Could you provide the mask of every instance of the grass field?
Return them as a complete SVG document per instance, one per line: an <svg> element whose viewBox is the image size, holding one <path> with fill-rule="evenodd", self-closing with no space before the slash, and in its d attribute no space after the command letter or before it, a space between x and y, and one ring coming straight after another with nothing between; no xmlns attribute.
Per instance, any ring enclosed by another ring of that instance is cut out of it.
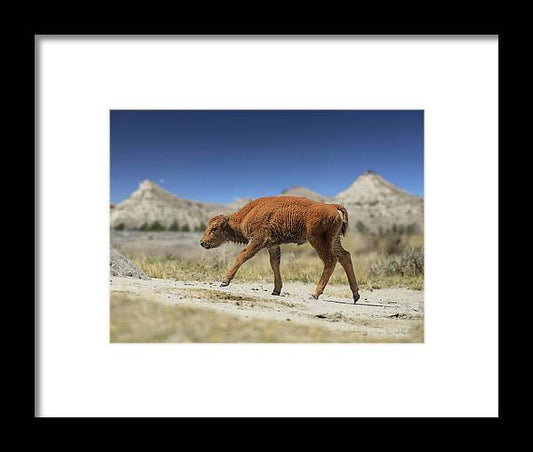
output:
<svg viewBox="0 0 533 452"><path fill-rule="evenodd" d="M383 236L361 234L351 230L343 240L343 246L351 252L357 279L360 287L374 289L392 287L401 287L418 290L422 290L424 285L423 235L403 235L391 234ZM129 246L123 244L118 246L132 261L139 268L149 276L155 278L204 281L220 281L224 273L232 264L242 245L226 244L215 250L202 250L196 243L199 237L189 235L186 247L173 242L166 247L157 242L157 232L154 238L143 245ZM322 271L322 264L315 251L309 244L300 245L289 244L282 246L281 272L284 281L296 281L316 284ZM242 266L233 281L239 282L256 281L271 282L273 278L266 249L262 251ZM330 280L331 284L347 284L346 274L338 264Z"/></svg>

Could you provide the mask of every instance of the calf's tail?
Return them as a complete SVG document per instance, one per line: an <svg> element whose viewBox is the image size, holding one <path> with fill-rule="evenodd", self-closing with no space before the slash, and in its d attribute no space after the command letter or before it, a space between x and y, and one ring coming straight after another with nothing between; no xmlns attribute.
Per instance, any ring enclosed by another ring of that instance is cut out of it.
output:
<svg viewBox="0 0 533 452"><path fill-rule="evenodd" d="M342 220L341 233L344 237L346 233L346 232L348 228L348 213L346 209L346 208L341 205L335 205L335 206L340 213Z"/></svg>

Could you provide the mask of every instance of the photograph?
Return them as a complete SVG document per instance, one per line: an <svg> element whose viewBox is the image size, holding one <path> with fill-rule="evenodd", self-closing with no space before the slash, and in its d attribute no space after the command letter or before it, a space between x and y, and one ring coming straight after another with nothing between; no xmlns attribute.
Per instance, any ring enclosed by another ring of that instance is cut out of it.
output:
<svg viewBox="0 0 533 452"><path fill-rule="evenodd" d="M318 343L424 343L424 110L110 110L110 343Z"/></svg>

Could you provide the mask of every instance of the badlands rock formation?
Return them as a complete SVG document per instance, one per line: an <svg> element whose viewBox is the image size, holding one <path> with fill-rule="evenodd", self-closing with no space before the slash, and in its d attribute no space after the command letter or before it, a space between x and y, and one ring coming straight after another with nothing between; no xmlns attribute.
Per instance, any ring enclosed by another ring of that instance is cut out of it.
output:
<svg viewBox="0 0 533 452"><path fill-rule="evenodd" d="M140 184L138 189L126 200L118 204L110 211L111 221L111 227L116 227L123 224L125 228L139 228L145 223L150 224L158 220L164 227L169 227L175 221L181 226L187 224L192 229L206 223L208 218L217 214L232 212L229 206L185 200L178 197L163 189L153 182L146 180Z"/></svg>
<svg viewBox="0 0 533 452"><path fill-rule="evenodd" d="M293 187L289 189L286 189L282 191L281 195L288 196L299 196L323 202L329 203L334 202L333 198L328 197L317 193L305 187L297 186L298 187Z"/></svg>
<svg viewBox="0 0 533 452"><path fill-rule="evenodd" d="M413 225L419 230L423 230L424 210L423 198L409 194L388 182L375 172L367 171L357 178L350 187L340 193L335 197L335 201L345 206L349 213L351 225L355 225L357 221L361 221L369 230L377 232L380 228L384 231L397 227Z"/></svg>

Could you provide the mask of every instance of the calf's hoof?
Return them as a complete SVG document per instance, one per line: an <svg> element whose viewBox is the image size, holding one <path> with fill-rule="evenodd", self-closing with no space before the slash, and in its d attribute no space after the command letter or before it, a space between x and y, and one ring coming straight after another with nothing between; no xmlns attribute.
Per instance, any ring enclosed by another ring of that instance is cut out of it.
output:
<svg viewBox="0 0 533 452"><path fill-rule="evenodd" d="M359 292L358 294L357 292L354 296L354 304L358 303L357 302L360 298Z"/></svg>
<svg viewBox="0 0 533 452"><path fill-rule="evenodd" d="M272 293L272 295L280 295L280 291L278 291L274 290Z"/></svg>
<svg viewBox="0 0 533 452"><path fill-rule="evenodd" d="M313 299L317 300L319 297L319 295L313 294L312 294L309 299Z"/></svg>
<svg viewBox="0 0 533 452"><path fill-rule="evenodd" d="M225 287L229 285L229 282L222 282L220 285L220 287Z"/></svg>

